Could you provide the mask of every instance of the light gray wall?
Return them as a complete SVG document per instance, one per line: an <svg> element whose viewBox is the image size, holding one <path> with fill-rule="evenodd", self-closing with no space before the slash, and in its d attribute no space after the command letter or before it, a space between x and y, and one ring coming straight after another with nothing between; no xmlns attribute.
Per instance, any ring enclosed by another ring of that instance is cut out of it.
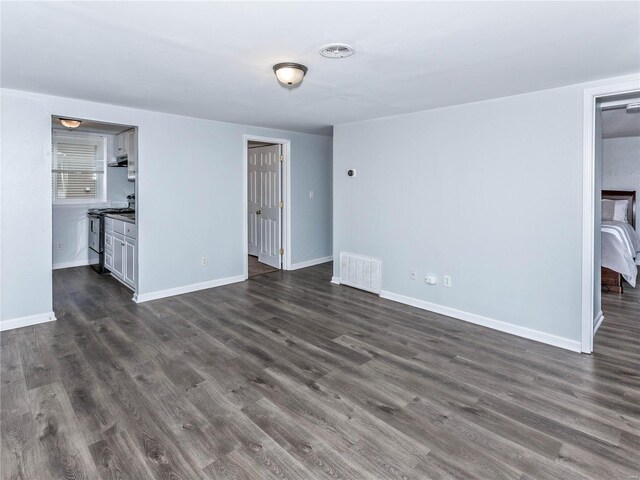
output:
<svg viewBox="0 0 640 480"><path fill-rule="evenodd" d="M126 196L135 192L135 183L127 181L127 168L106 168L107 183L106 202L81 205L53 205L52 233L53 263L54 268L61 268L83 264L88 264L88 228L87 209L92 207L99 208L110 206L116 206L121 207L126 206ZM107 144L107 164L115 160L115 135L105 135ZM83 136L80 132L74 135Z"/></svg>
<svg viewBox="0 0 640 480"><path fill-rule="evenodd" d="M292 208L292 224L296 226L292 233L292 243L295 247L292 251L292 264L332 256L332 141L330 137L316 136L307 136L303 150L299 151L296 147L292 145L292 155L295 159L291 166L292 183L291 187L293 203ZM308 198L312 190L314 198Z"/></svg>
<svg viewBox="0 0 640 480"><path fill-rule="evenodd" d="M314 185L316 199L300 198L296 186L292 200L292 254L294 262L313 260L308 255L331 255L331 245L326 233L331 231L329 199L331 195L330 177L308 179L307 175L331 175L331 138L178 116L71 99L2 89L2 223L1 242L2 268L1 319L6 320L51 312L52 224L50 190L51 115L57 115L139 126L138 208L139 292L143 294L203 282L243 275L243 192L244 134L291 139L292 185ZM295 220L317 213L319 218L299 226ZM199 262L202 256L209 257L209 265L203 268Z"/></svg>
<svg viewBox="0 0 640 480"><path fill-rule="evenodd" d="M640 137L634 137L610 138L603 140L602 179L602 185L603 189L617 190L635 190L637 201L640 201ZM636 230L640 235L640 216L636 215Z"/></svg>
<svg viewBox="0 0 640 480"><path fill-rule="evenodd" d="M51 118L46 105L41 100L31 97L24 97L17 100L3 91L1 99L0 146L1 154L0 201L0 297L1 319L6 320L34 315L45 315L52 311L51 266L52 262L51 235L46 234L51 231L51 179L50 175L51 137Z"/></svg>
<svg viewBox="0 0 640 480"><path fill-rule="evenodd" d="M582 165L583 92L591 83L370 121L334 126L334 259L342 250L382 258L383 290L568 339L577 343L581 336ZM452 275L452 288L425 285L424 274ZM410 267L418 268L419 280L413 282L408 275ZM628 81L629 77L604 80L598 83L613 84ZM348 168L357 168L356 178L345 175ZM333 273L339 277L339 265L336 261Z"/></svg>

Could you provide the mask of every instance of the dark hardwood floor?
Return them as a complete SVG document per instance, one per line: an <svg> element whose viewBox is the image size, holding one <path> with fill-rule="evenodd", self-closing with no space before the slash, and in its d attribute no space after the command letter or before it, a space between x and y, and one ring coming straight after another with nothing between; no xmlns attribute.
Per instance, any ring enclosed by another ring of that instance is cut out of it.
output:
<svg viewBox="0 0 640 480"><path fill-rule="evenodd" d="M262 263L258 261L258 257L250 255L248 257L248 275L250 278L267 273L275 272L279 270L279 269L266 264Z"/></svg>
<svg viewBox="0 0 640 480"><path fill-rule="evenodd" d="M2 333L1 338L1 459L2 479L317 479L598 479L638 479L640 475L640 302L629 288L623 297L604 296L606 321L596 336L594 355L580 355L395 303L347 287L330 284L330 263L302 270L261 275L251 281L137 305L129 301L132 293L110 278L97 276L88 267L54 271L55 322Z"/></svg>

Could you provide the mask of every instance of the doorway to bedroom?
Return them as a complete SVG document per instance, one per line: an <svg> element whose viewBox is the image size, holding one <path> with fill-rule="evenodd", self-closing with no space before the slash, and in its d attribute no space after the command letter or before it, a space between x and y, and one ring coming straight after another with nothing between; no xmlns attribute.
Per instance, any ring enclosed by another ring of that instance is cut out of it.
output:
<svg viewBox="0 0 640 480"><path fill-rule="evenodd" d="M279 271L287 268L288 220L288 203L286 199L288 192L288 161L289 141L257 137L245 137L246 195L246 206L245 213L246 225L245 248L245 274L247 279Z"/></svg>
<svg viewBox="0 0 640 480"><path fill-rule="evenodd" d="M598 337L616 337L616 342L632 342L638 327L637 318L640 318L640 289L638 273L640 262L640 223L637 211L637 204L640 193L640 91L598 98L595 105L594 154L595 165L594 192L595 196L594 223L596 235L594 246L595 254L594 285L595 305L601 305L595 318L593 348L598 349Z"/></svg>

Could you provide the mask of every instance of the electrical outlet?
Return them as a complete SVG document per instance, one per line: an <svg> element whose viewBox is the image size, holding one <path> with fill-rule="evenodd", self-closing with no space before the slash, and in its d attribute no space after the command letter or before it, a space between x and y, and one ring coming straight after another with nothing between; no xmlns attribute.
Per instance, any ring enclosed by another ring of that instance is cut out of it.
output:
<svg viewBox="0 0 640 480"><path fill-rule="evenodd" d="M62 249L62 245L61 243L57 243L57 245L56 245L58 250Z"/></svg>
<svg viewBox="0 0 640 480"><path fill-rule="evenodd" d="M309 199L313 199L315 195L313 190L310 190L309 193Z"/></svg>
<svg viewBox="0 0 640 480"><path fill-rule="evenodd" d="M203 266L207 266L208 264L208 258L206 257L202 257L201 261L201 265Z"/></svg>
<svg viewBox="0 0 640 480"><path fill-rule="evenodd" d="M416 280L417 278L417 269L415 268L411 268L409 271L410 279L412 280Z"/></svg>
<svg viewBox="0 0 640 480"><path fill-rule="evenodd" d="M445 287L451 287L452 285L452 283L451 276L447 275L444 275L443 279L443 283Z"/></svg>

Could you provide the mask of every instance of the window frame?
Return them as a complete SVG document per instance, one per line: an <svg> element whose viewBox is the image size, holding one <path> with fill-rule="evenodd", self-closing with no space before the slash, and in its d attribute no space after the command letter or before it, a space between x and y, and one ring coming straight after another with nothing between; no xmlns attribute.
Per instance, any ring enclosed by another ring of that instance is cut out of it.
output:
<svg viewBox="0 0 640 480"><path fill-rule="evenodd" d="M86 205L107 203L107 158L108 152L107 137L104 135L81 132L72 132L52 130L52 145L51 150L52 158L51 162L52 192L51 191L52 204L57 206L64 205ZM57 154L56 144L65 141L72 144L74 140L87 140L94 141L98 144L98 148L102 153L101 157L96 164L96 173L98 177L96 180L96 194L95 198L58 198L57 174L58 174L56 154Z"/></svg>

